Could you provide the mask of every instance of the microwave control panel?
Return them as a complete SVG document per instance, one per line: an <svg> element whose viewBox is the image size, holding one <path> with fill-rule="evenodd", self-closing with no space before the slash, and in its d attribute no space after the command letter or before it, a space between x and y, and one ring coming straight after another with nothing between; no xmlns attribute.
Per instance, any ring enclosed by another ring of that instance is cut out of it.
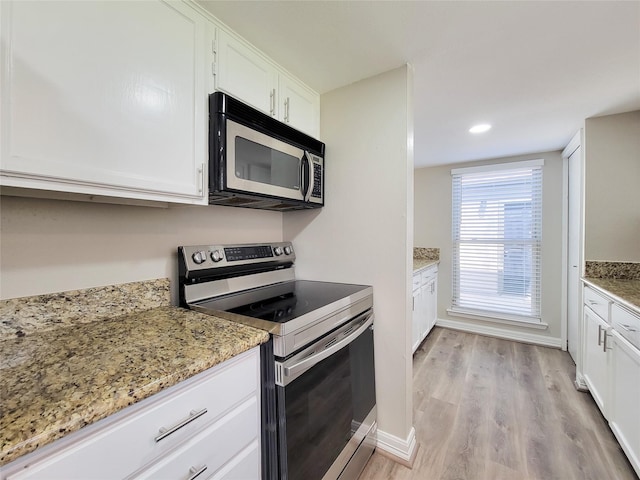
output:
<svg viewBox="0 0 640 480"><path fill-rule="evenodd" d="M310 196L317 198L322 198L322 176L323 178L322 171L322 165L314 162L313 165L313 175L314 179L312 192Z"/></svg>

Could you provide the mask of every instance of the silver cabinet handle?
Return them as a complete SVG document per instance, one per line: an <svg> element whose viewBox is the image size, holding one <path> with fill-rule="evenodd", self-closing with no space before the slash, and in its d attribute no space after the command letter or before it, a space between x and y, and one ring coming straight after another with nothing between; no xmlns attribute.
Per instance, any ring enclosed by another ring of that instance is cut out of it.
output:
<svg viewBox="0 0 640 480"><path fill-rule="evenodd" d="M159 430L160 434L154 438L156 442L158 442L190 423L203 415L207 413L207 409L205 408L199 411L192 410L187 418L181 421L175 425L169 428L161 427Z"/></svg>
<svg viewBox="0 0 640 480"><path fill-rule="evenodd" d="M270 112L271 116L275 116L275 89L272 89L270 93Z"/></svg>
<svg viewBox="0 0 640 480"><path fill-rule="evenodd" d="M601 325L598 325L598 346L601 346L602 342L601 339L602 329Z"/></svg>
<svg viewBox="0 0 640 480"><path fill-rule="evenodd" d="M199 468L195 467L191 467L189 470L190 475L191 474L192 475L188 477L188 480L193 480L205 471L207 470L207 466L203 464L203 466Z"/></svg>
<svg viewBox="0 0 640 480"><path fill-rule="evenodd" d="M608 348L607 345L607 333L605 329L604 331L603 348L603 352L606 352Z"/></svg>
<svg viewBox="0 0 640 480"><path fill-rule="evenodd" d="M203 193L204 189L204 164L200 164L202 165L199 167L197 172L199 181L198 182L198 191L199 193Z"/></svg>
<svg viewBox="0 0 640 480"><path fill-rule="evenodd" d="M284 113L283 118L284 116L284 122L288 122L288 97L284 102Z"/></svg>

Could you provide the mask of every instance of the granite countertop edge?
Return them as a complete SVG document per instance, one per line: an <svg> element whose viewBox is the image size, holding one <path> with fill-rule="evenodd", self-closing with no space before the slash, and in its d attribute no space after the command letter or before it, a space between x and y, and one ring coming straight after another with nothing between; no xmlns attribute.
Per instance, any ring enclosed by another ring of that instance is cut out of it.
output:
<svg viewBox="0 0 640 480"><path fill-rule="evenodd" d="M23 337L0 340L0 387L3 391L0 397L0 467L24 455L138 402L268 341L269 335L264 331L216 317L174 306L162 306L103 321L35 333Z"/></svg>
<svg viewBox="0 0 640 480"><path fill-rule="evenodd" d="M413 274L417 273L432 266L440 263L440 259L419 259L413 258Z"/></svg>
<svg viewBox="0 0 640 480"><path fill-rule="evenodd" d="M597 290L628 309L639 315L640 315L640 280L632 280L605 278L582 277L582 281L586 284Z"/></svg>

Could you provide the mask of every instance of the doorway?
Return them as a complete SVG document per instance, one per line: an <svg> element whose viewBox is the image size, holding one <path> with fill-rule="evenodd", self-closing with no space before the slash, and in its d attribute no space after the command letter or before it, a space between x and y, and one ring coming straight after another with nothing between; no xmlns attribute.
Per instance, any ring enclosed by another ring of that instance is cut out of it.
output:
<svg viewBox="0 0 640 480"><path fill-rule="evenodd" d="M582 149L582 130L577 133L563 152L563 156L567 164L567 221L566 225L567 231L567 252L566 259L567 283L566 287L567 297L567 309L566 313L567 323L567 350L578 367L581 365L580 330L580 317L582 261L583 242L582 237L583 214L582 207L583 184L582 179L583 162Z"/></svg>

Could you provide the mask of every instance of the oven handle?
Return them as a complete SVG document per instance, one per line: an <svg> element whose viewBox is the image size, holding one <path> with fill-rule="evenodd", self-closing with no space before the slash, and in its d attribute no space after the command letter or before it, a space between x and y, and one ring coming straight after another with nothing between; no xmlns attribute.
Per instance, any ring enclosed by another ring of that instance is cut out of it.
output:
<svg viewBox="0 0 640 480"><path fill-rule="evenodd" d="M352 342L357 338L368 328L373 324L373 313L368 312L369 318L356 330L348 336L333 344L324 350L305 359L291 366L284 367L284 376L292 376L309 369L318 363Z"/></svg>

